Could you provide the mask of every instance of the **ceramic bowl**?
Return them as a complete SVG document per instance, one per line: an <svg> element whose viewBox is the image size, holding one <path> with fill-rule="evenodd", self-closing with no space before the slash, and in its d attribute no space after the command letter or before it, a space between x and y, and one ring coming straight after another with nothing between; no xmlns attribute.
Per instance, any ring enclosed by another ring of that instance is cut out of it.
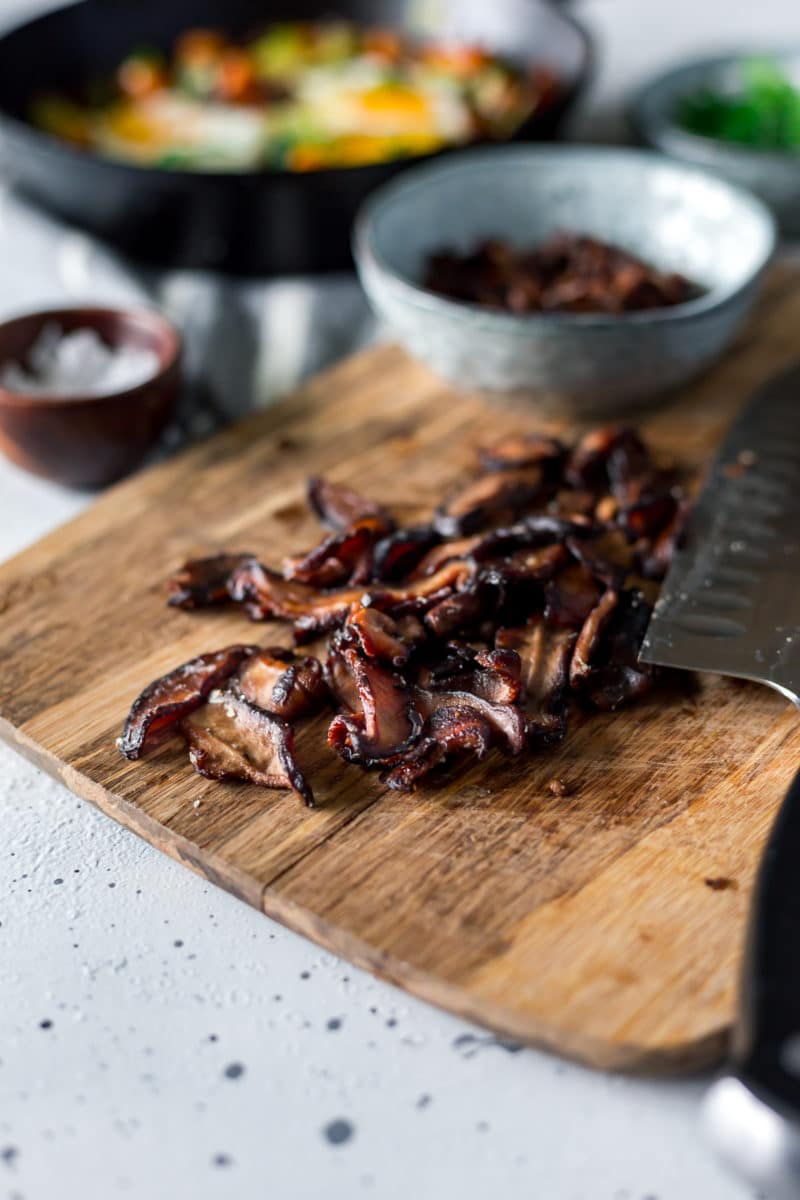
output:
<svg viewBox="0 0 800 1200"><path fill-rule="evenodd" d="M572 401L572 411L592 414L638 403L682 384L713 363L731 343L754 304L759 281L776 245L774 221L766 208L753 196L700 170L639 150L579 147L525 147L473 151L411 170L372 195L357 219L353 243L360 277L373 307L402 345L436 372L459 385L486 390L554 392ZM623 314L505 314L438 296L421 286L427 255L446 246L465 251L487 236L503 237L520 246L539 244L555 231L581 232L618 244L662 270L682 272L704 290L700 297L676 307Z"/></svg>
<svg viewBox="0 0 800 1200"><path fill-rule="evenodd" d="M116 481L137 466L163 430L175 406L180 379L181 339L176 329L156 312L144 309L118 309L85 307L44 311L18 317L0 325L0 363L24 361L44 326L54 324L66 332L81 328L93 328L109 346L126 344L155 351L159 364L156 375L137 386L110 394L82 396L34 395L0 388L0 449L17 464L34 473L71 487L92 488Z"/></svg>
<svg viewBox="0 0 800 1200"><path fill-rule="evenodd" d="M693 61L668 71L649 82L635 94L629 109L630 119L639 140L684 161L710 169L725 179L750 189L770 207L777 218L783 233L789 236L800 236L800 154L757 149L695 134L683 129L676 121L676 112L681 98L700 89L710 88L724 92L738 90L742 61L754 58L751 51ZM789 78L800 85L800 52L762 51L757 55L774 61Z"/></svg>

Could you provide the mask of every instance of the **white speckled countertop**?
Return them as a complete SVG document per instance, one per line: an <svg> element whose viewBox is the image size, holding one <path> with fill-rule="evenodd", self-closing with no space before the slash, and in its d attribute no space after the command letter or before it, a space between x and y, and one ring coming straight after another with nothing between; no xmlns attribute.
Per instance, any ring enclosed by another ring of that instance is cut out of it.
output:
<svg viewBox="0 0 800 1200"><path fill-rule="evenodd" d="M478 1199L491 1192L540 1200L735 1200L749 1196L715 1166L698 1135L698 1104L706 1079L652 1082L606 1076L497 1041L348 966L205 883L120 828L6 749L0 749L0 1200L115 1200L204 1200L224 1196L247 1200L353 1200L356 1196ZM576 127L585 134L614 131L623 90L662 62L716 45L800 38L800 18L794 0L761 0L758 6L672 0L669 6L633 0L588 0L577 8L602 38L603 64L594 88L595 105ZM86 252L79 242L64 246L55 272L45 248L53 231L0 210L0 256L4 264L3 312L70 292ZM6 557L82 508L89 499L46 485L0 461L0 558ZM361 317L360 302L349 284L340 283L351 307L345 326L328 329L321 349L271 356L265 392L283 385L302 367L341 350L344 329ZM278 286L262 331L274 345L287 309L316 320L296 285ZM105 294L134 285L90 263L88 286L101 279ZM0 0L0 21L47 5L39 0Z"/></svg>

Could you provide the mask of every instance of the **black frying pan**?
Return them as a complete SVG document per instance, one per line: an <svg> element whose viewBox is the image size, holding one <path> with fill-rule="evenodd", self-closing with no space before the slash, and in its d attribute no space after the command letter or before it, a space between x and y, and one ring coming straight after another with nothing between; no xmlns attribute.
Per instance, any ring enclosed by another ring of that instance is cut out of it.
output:
<svg viewBox="0 0 800 1200"><path fill-rule="evenodd" d="M74 90L87 80L111 72L131 48L144 43L167 48L186 27L213 26L237 36L278 19L312 19L334 15L404 29L422 37L452 36L475 40L511 58L550 66L563 83L552 104L533 116L516 135L523 139L551 138L588 74L590 51L587 35L575 22L541 0L219 0L84 0L17 28L0 40L0 164L25 193L67 220L109 240L128 253L163 267L203 267L247 274L296 273L340 268L349 264L349 232L355 212L369 191L412 160L299 174L270 171L236 174L183 172L142 168L111 162L70 147L33 128L26 119L31 97L40 90Z"/></svg>

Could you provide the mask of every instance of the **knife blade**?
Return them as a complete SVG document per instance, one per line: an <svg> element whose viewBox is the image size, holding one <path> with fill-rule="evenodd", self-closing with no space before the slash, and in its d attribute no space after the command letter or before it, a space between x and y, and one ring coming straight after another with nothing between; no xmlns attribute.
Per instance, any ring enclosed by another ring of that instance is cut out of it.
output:
<svg viewBox="0 0 800 1200"><path fill-rule="evenodd" d="M643 644L641 660L653 664L726 674L770 684L796 703L800 688L800 603L796 600L800 581L800 364L762 386L727 434L692 515L685 540L669 569Z"/></svg>
<svg viewBox="0 0 800 1200"><path fill-rule="evenodd" d="M767 684L800 706L800 368L798 364L760 388L726 436L692 515L686 537L669 569L639 656L648 663L735 676ZM732 1070L711 1087L705 1104L706 1130L723 1160L773 1197L800 1198L800 776L798 772L772 830L756 884L740 986L740 1001L732 1048Z"/></svg>

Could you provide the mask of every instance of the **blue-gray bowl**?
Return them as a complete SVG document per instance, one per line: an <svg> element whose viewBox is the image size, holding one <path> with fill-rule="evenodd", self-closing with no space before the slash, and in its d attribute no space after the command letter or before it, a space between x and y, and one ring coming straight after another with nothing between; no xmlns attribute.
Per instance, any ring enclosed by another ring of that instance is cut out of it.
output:
<svg viewBox="0 0 800 1200"><path fill-rule="evenodd" d="M573 411L589 414L642 401L680 385L710 365L732 341L755 301L759 280L775 248L775 227L771 215L756 198L708 174L641 150L543 146L472 151L410 170L372 194L359 214L354 231L354 251L361 280L372 305L394 336L415 356L458 385L493 391L545 391L571 398ZM427 256L445 246L465 251L483 237L499 236L521 246L538 244L557 230L585 233L622 246L661 269L681 272L705 289L700 297L675 307L619 315L554 313L516 316L450 300L430 292L421 286Z"/></svg>
<svg viewBox="0 0 800 1200"><path fill-rule="evenodd" d="M755 57L771 60L800 87L800 51L761 50L756 54L751 50L696 60L670 70L650 81L635 94L629 108L630 119L639 140L686 162L710 169L729 181L749 188L771 208L786 236L800 236L800 152L758 149L696 134L682 128L675 119L681 98L705 88L734 93L740 90L742 63Z"/></svg>

